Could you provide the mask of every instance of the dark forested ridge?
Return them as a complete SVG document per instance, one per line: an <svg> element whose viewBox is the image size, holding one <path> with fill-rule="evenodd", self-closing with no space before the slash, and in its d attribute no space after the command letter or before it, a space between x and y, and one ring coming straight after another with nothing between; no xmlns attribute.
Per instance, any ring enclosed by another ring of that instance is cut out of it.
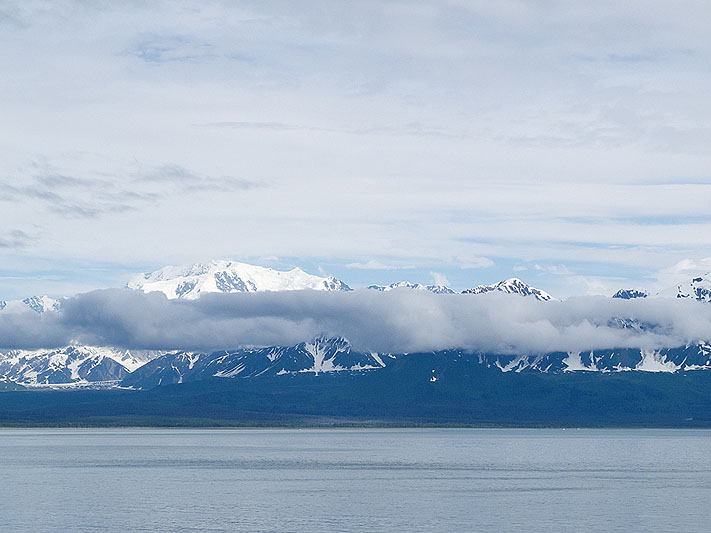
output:
<svg viewBox="0 0 711 533"><path fill-rule="evenodd" d="M583 372L555 374L533 372L502 372L498 369L473 364L465 358L445 358L431 354L414 354L397 360L379 371L320 375L306 374L267 376L236 380L215 378L158 387L150 390L21 391L0 393L0 426L137 426L350 425L458 425L599 427L603 426L658 427L711 427L711 371L693 371L673 373L624 372L614 373Z"/></svg>

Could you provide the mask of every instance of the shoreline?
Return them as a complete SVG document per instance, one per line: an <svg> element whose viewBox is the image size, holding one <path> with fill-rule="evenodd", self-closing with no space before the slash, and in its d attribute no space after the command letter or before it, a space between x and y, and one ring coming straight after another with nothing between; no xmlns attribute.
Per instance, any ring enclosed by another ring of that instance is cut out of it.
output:
<svg viewBox="0 0 711 533"><path fill-rule="evenodd" d="M489 430L532 430L583 431L595 430L604 431L618 431L622 430L641 431L711 431L711 425L705 426L661 426L641 425L637 426L627 425L623 426L607 425L602 426L534 425L439 424L365 424L353 423L331 424L251 424L247 423L243 425L235 424L218 425L198 424L193 425L185 424L176 425L164 424L149 425L71 424L40 424L0 424L0 432L8 430L63 430L67 429L138 430L236 430L344 430L451 430L466 429Z"/></svg>

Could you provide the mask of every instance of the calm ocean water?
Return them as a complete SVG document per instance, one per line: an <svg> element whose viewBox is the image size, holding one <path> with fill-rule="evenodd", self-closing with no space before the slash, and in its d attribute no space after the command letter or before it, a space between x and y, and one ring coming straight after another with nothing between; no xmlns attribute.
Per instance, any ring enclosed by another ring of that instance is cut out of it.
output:
<svg viewBox="0 0 711 533"><path fill-rule="evenodd" d="M708 531L711 526L711 432L675 430L509 430L505 429L301 430L124 430L0 430L0 530L5 531L300 531L309 532L388 531L419 532L442 531Z"/></svg>

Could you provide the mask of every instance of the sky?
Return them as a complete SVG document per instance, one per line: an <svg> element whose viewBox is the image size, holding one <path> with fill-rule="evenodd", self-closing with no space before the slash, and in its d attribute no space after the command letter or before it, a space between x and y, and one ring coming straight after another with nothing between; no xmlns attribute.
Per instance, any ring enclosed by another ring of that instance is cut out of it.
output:
<svg viewBox="0 0 711 533"><path fill-rule="evenodd" d="M100 288L123 286L131 275L167 266L226 258L283 269L299 266L312 273L335 275L353 287L404 280L445 283L458 290L515 276L556 296L611 294L623 286L659 291L681 279L711 270L711 39L707 38L711 7L707 2L515 2L209 2L41 2L0 0L0 300L39 294L65 296Z"/></svg>

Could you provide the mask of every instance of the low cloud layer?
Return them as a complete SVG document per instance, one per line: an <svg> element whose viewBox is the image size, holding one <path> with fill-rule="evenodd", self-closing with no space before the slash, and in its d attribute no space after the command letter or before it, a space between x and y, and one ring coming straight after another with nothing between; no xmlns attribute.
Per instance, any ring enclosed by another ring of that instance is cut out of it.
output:
<svg viewBox="0 0 711 533"><path fill-rule="evenodd" d="M160 293L143 293L129 290L109 289L81 294L64 301L60 312L38 315L32 312L0 312L0 349L30 349L54 347L75 343L112 346L132 349L199 350L231 349L246 346L289 345L308 340L321 333L346 336L356 348L381 352L414 352L452 348L501 353L526 353L630 347L643 348L673 347L711 338L711 305L674 299L616 300L600 297L572 298L563 302L540 302L530 298L494 293L482 295L440 295L404 289L385 292L362 290L345 293L306 291L263 293L207 294L194 301L170 300Z"/></svg>

